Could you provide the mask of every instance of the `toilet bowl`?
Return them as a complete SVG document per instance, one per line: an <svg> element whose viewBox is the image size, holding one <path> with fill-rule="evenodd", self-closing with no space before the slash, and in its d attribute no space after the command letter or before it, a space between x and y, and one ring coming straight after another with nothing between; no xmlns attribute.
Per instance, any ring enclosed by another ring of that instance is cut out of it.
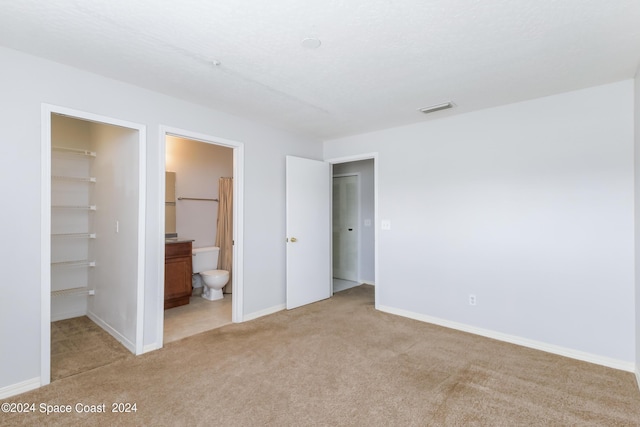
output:
<svg viewBox="0 0 640 427"><path fill-rule="evenodd" d="M207 270L200 273L203 281L204 287L201 297L212 301L221 299L224 297L222 289L227 283L229 279L229 272L225 270Z"/></svg>
<svg viewBox="0 0 640 427"><path fill-rule="evenodd" d="M222 299L224 296L222 290L229 280L229 272L225 270L217 270L218 261L219 247L209 247L197 248L192 250L192 268L194 274L199 274L202 279L204 287L201 297L210 301Z"/></svg>

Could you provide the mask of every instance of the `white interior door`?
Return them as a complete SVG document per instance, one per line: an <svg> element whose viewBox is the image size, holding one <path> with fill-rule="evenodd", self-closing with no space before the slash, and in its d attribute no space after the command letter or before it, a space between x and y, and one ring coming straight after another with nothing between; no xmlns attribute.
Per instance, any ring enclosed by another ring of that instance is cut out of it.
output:
<svg viewBox="0 0 640 427"><path fill-rule="evenodd" d="M354 175L333 177L333 219L332 223L333 235L333 277L345 280L354 281L358 280L358 176Z"/></svg>
<svg viewBox="0 0 640 427"><path fill-rule="evenodd" d="M287 239L286 262L286 308L290 309L328 298L331 294L331 203L331 184L330 165L325 162L295 157L286 156L286 227Z"/></svg>

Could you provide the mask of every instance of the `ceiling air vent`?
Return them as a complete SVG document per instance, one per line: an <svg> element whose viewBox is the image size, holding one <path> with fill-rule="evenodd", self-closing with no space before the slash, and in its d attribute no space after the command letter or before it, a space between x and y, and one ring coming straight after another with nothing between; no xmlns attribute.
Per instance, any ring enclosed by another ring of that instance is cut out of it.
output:
<svg viewBox="0 0 640 427"><path fill-rule="evenodd" d="M442 110L453 108L456 105L452 102L447 102L445 103L439 104L421 108L420 107L419 111L426 114L431 113Z"/></svg>

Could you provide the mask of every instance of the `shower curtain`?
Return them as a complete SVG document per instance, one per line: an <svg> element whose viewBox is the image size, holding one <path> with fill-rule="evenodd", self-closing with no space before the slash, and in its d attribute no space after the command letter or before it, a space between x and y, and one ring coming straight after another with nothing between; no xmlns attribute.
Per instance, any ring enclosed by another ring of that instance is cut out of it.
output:
<svg viewBox="0 0 640 427"><path fill-rule="evenodd" d="M229 281L223 289L223 293L232 293L232 263L233 241L233 226L232 222L233 216L233 178L219 178L219 196L216 239L215 246L220 247L218 269L229 271Z"/></svg>

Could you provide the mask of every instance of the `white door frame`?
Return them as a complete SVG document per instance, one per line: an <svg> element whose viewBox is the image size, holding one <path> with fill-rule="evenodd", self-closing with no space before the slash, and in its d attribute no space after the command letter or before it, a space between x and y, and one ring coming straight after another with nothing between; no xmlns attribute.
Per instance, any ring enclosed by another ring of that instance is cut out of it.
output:
<svg viewBox="0 0 640 427"><path fill-rule="evenodd" d="M41 107L41 246L40 251L41 267L41 325L40 329L41 343L41 360L40 383L42 387L50 383L51 367L51 255L51 114L59 114L83 120L129 128L138 131L139 180L138 197L138 232L136 325L135 354L142 354L143 348L145 260L146 186L146 126L144 125L64 107L43 103Z"/></svg>
<svg viewBox="0 0 640 427"><path fill-rule="evenodd" d="M361 281L360 260L361 250L360 252L361 242L361 230L362 224L360 223L361 219L361 174L358 172L351 172L353 173L332 174L332 180L335 178L354 176L357 178L357 210L356 214L357 220L357 232L356 241L357 239L356 276L357 276L356 281ZM332 258L334 249L333 244L333 240L331 246L332 253ZM332 204L332 219L333 217L333 206ZM332 275L333 273L333 267L332 269ZM333 220L332 225L333 227ZM333 295L333 288L332 293Z"/></svg>
<svg viewBox="0 0 640 427"><path fill-rule="evenodd" d="M379 309L380 292L382 284L380 280L378 256L379 258L379 219L378 208L379 204L378 199L378 190L379 186L378 171L379 168L378 163L378 152L373 152L371 153L366 153L328 159L324 160L332 164L337 164L372 159L374 162L374 241L374 267L375 283L374 288L375 308ZM333 230L329 230L330 234Z"/></svg>
<svg viewBox="0 0 640 427"><path fill-rule="evenodd" d="M243 293L244 289L243 276L243 251L244 209L243 205L244 195L244 144L236 141L177 128L160 125L159 139L159 164L157 177L159 182L158 209L160 216L159 226L157 236L157 258L159 285L158 299L156 309L156 323L158 327L157 334L160 349L163 345L164 321L164 274L165 230L164 226L165 208L165 197L166 137L171 136L208 143L233 149L233 239L234 243L233 247L232 288L233 295L232 302L232 322L237 323L243 322L244 317L243 308Z"/></svg>

